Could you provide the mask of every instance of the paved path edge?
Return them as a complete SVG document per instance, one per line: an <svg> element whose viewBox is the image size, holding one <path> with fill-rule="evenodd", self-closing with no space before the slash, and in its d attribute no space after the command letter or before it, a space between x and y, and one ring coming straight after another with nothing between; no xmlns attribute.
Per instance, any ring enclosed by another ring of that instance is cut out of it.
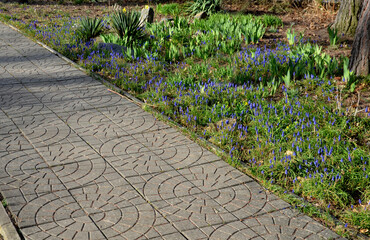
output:
<svg viewBox="0 0 370 240"><path fill-rule="evenodd" d="M6 240L21 240L21 239L10 218L3 206L3 204L0 204L0 233L4 238Z"/></svg>

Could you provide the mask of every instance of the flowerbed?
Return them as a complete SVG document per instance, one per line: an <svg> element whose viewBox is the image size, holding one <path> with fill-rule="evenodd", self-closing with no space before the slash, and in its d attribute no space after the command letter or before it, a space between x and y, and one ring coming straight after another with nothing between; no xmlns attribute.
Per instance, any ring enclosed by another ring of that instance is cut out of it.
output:
<svg viewBox="0 0 370 240"><path fill-rule="evenodd" d="M84 67L103 76L114 84L138 97L170 119L181 124L224 150L229 162L236 165L245 164L249 172L267 186L277 185L300 196L315 205L336 216L345 223L366 233L370 226L370 181L369 177L370 109L343 108L342 101L356 86L358 80L347 70L348 58L335 59L324 53L321 47L291 33L289 41L276 43L269 47L257 45L259 41L270 28L277 29L282 25L278 18L270 16L257 17L249 15L236 15L216 14L205 20L190 22L184 17L175 17L174 22L167 22L147 24L144 31L147 37L144 41L134 44L125 53L99 49L95 40L84 42L75 36L79 19L60 16L52 19L49 23L40 23L41 19L34 19L27 22L19 21L17 17L1 13L0 18L15 25ZM109 22L104 20L105 35L113 34ZM361 111L361 117L356 116Z"/></svg>

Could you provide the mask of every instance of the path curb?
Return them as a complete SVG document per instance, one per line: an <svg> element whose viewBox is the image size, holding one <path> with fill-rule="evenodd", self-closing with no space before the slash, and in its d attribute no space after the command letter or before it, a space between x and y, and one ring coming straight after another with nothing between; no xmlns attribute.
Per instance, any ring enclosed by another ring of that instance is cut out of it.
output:
<svg viewBox="0 0 370 240"><path fill-rule="evenodd" d="M0 233L4 238L6 240L21 240L21 239L18 233L10 219L9 215L7 213L1 203L0 210Z"/></svg>

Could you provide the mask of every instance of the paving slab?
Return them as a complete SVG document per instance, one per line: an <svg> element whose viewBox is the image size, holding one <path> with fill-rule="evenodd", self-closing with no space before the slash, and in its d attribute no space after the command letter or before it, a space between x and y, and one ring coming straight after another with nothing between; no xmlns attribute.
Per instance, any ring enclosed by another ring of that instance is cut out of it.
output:
<svg viewBox="0 0 370 240"><path fill-rule="evenodd" d="M215 155L192 141L173 128L158 120L127 99L115 93L46 49L0 22L0 190L24 238L31 239L224 239L340 239L338 235L314 220L300 213L273 194L267 192L254 180L230 166Z"/></svg>

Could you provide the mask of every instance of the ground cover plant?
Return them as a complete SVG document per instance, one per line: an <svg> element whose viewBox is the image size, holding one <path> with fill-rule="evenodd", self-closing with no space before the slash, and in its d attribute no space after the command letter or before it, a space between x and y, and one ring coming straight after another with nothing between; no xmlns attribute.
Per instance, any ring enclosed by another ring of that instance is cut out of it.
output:
<svg viewBox="0 0 370 240"><path fill-rule="evenodd" d="M171 3L169 4L158 4L156 8L156 11L164 15L176 16L182 14L182 11L186 10L180 4L176 3Z"/></svg>
<svg viewBox="0 0 370 240"><path fill-rule="evenodd" d="M345 104L345 99L354 92L369 87L369 80L360 80L348 71L348 57L334 58L324 52L323 48L292 28L286 34L286 41L276 41L268 46L260 45L269 28L281 29L283 23L279 17L268 15L259 16L240 14L213 13L208 19L190 21L187 17L176 15L173 21L154 22L141 28L134 19L138 18L132 10L111 12L94 25L102 25L100 37L93 34L81 39L81 29L97 29L88 27L82 28L83 19L66 16L55 16L46 21L40 18L25 21L18 15L0 12L1 19L15 25L37 39L45 43L92 72L99 74L121 88L133 94L167 118L177 122L221 148L231 164L246 166L247 171L268 187L279 186L289 192L293 192L344 222L343 228L354 227L366 234L370 228L370 181L369 177L370 125L370 107L361 107L357 104ZM125 45L126 51L112 51L97 48L100 41ZM333 39L332 45L336 44L336 33L332 33ZM129 17L135 24L127 24ZM124 36L131 36L128 41Z"/></svg>

